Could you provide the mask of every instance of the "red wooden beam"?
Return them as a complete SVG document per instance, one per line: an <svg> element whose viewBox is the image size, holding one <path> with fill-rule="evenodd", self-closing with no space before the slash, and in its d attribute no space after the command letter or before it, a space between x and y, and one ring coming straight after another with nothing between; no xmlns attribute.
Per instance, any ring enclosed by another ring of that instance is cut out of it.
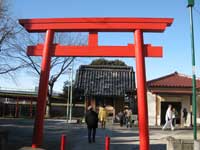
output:
<svg viewBox="0 0 200 150"><path fill-rule="evenodd" d="M64 46L57 44L54 45L50 47L51 55L51 56L64 57L64 56L67 57L135 57L135 46L132 44L131 44L127 46ZM145 44L147 45L144 45L144 53L145 57L162 57L162 47L158 46L156 47L149 44ZM43 45L41 44L36 45L38 46L28 46L28 49L27 54L30 56L42 56L43 49Z"/></svg>
<svg viewBox="0 0 200 150"><path fill-rule="evenodd" d="M46 105L46 99L48 91L48 83L50 71L51 56L50 51L50 47L53 43L54 35L54 31L50 30L49 29L46 33L46 34L43 51L42 57L41 70L40 76L39 89L37 103L37 108L35 118L35 122L33 135L32 144L32 148L42 146L43 136L44 121L44 117Z"/></svg>
<svg viewBox="0 0 200 150"><path fill-rule="evenodd" d="M148 112L147 97L146 78L145 63L145 59L143 47L144 47L143 34L141 30L136 30L134 34L135 47L136 59L136 65L137 91L138 112L139 133L140 143L140 150L149 150L149 137L148 120Z"/></svg>
<svg viewBox="0 0 200 150"><path fill-rule="evenodd" d="M98 33L96 32L89 32L88 43L89 46L98 46Z"/></svg>
<svg viewBox="0 0 200 150"><path fill-rule="evenodd" d="M47 18L43 19L20 19L19 22L25 28L30 32L44 32L49 29L56 31L63 32L87 32L91 31L100 32L132 32L137 29L140 29L145 32L163 32L167 26L169 26L172 24L173 20L172 18Z"/></svg>

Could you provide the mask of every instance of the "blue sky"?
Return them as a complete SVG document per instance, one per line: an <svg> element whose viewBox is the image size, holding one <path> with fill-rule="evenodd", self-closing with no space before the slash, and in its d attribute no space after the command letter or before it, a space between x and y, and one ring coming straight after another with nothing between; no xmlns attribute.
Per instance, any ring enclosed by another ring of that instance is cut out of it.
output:
<svg viewBox="0 0 200 150"><path fill-rule="evenodd" d="M163 46L163 58L146 58L146 72L147 80L153 79L177 71L187 75L191 75L191 56L189 12L186 0L122 0L56 0L10 0L11 13L14 19L27 18L42 18L87 17L141 17L170 18L174 18L174 21L171 27L168 27L164 33L149 33L144 34L144 43L159 46ZM129 43L133 43L133 33L103 33L99 35L99 45L126 45ZM200 2L196 1L194 12L195 47L196 57L196 69L197 77L200 77L200 39ZM34 88L33 86L37 85L37 81L31 77L22 78L24 80L28 80L31 82L24 84L20 82L20 76L17 86L13 83L9 84L14 87L29 88ZM79 58L75 63L76 67L81 64L87 64L91 62L92 58ZM63 83L68 77L64 76L56 85L55 90L60 91L62 90ZM133 66L135 70L135 58L131 59L123 59L127 64Z"/></svg>

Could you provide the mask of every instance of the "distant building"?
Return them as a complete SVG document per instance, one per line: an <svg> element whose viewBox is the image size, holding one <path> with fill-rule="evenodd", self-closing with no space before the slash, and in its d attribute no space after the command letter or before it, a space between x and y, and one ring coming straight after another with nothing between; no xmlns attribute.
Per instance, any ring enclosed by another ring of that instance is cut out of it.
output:
<svg viewBox="0 0 200 150"><path fill-rule="evenodd" d="M35 114L36 104L37 98L37 94L35 91L21 90L5 89L1 89L0 92L0 116L3 117L33 117Z"/></svg>
<svg viewBox="0 0 200 150"><path fill-rule="evenodd" d="M108 107L112 107L109 109L114 109L116 114L117 113L121 110L127 105L131 107L137 112L137 108L135 100L135 89L136 91L135 82L135 75L134 71L132 67L124 66L110 66L88 65L82 65L77 71L75 85L76 90L80 92L80 96L85 102L85 108L86 108L90 105L97 109L101 105L105 105Z"/></svg>
<svg viewBox="0 0 200 150"><path fill-rule="evenodd" d="M1 87L0 92L0 117L17 117L15 118L22 117L29 117L31 118L35 116L36 107L37 101L38 91L36 90L27 90L7 89L2 89ZM64 116L65 118L66 114L65 112L66 110L66 100L63 98L59 97L59 95L54 93L53 96L52 108L52 112L53 116L60 116L58 117Z"/></svg>
<svg viewBox="0 0 200 150"><path fill-rule="evenodd" d="M176 109L177 113L177 124L181 125L182 126L190 126L192 123L192 119L191 115L192 109L192 78L188 76L181 74L177 72L174 72L174 73L148 81L147 83L148 91L148 104L149 120L149 124L152 125L160 125L164 124L165 120L165 113L169 104L170 104ZM199 92L197 89L197 115L198 121L200 118L200 99ZM187 121L188 122L184 123L183 116L183 111L184 107L186 109L188 113L187 117ZM197 79L196 82L197 88L200 87L200 79Z"/></svg>

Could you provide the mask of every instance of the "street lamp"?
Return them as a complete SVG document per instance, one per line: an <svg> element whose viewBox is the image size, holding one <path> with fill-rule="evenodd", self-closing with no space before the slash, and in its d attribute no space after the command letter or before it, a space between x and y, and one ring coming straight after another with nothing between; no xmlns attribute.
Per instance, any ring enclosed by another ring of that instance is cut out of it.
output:
<svg viewBox="0 0 200 150"><path fill-rule="evenodd" d="M194 140L198 139L197 138L197 133L196 116L196 75L195 71L196 73L195 62L195 54L194 41L194 37L193 20L193 12L192 12L194 4L194 0L188 0L188 6L190 14L190 23L191 39L191 46L192 62L192 112L194 117L193 118L193 126Z"/></svg>
<svg viewBox="0 0 200 150"><path fill-rule="evenodd" d="M70 94L71 92L70 96L71 94L70 99L70 115L69 113L70 116L69 117L70 123L72 119L72 104L73 94L72 90L73 92L73 71L74 63L74 59L72 63L71 74L71 90Z"/></svg>
<svg viewBox="0 0 200 150"><path fill-rule="evenodd" d="M70 94L70 82L69 82L68 87L68 92L67 105L67 110L65 111L67 111L66 115L67 121L68 123L69 117L69 98L71 97ZM69 75L69 81L70 81L70 74L72 70L71 68L68 69L69 73L68 71Z"/></svg>

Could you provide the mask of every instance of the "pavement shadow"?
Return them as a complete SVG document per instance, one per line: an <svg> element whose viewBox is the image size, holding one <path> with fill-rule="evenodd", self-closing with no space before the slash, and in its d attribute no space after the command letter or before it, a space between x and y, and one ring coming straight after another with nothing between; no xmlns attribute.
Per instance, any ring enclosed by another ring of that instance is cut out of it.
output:
<svg viewBox="0 0 200 150"><path fill-rule="evenodd" d="M105 129L98 128L97 131L96 138L96 142L91 144L89 142L88 144L87 135L87 128L77 129L73 130L73 131L72 135L70 131L70 133L68 141L68 149L71 150L84 150L82 149L89 150L104 150L105 148L105 137L108 136L111 138L110 143L110 150L139 150L139 144L133 144L135 143L139 143L139 136L138 129L133 129L132 128L133 132L130 132L130 129L122 128L118 129L120 128L115 129L110 127ZM166 150L166 145L164 144L151 144L150 147L153 150Z"/></svg>
<svg viewBox="0 0 200 150"><path fill-rule="evenodd" d="M135 144L124 144L126 145L120 144L111 144L110 146L110 150L139 150L139 145ZM164 144L151 144L150 147L151 150L166 150L166 145Z"/></svg>
<svg viewBox="0 0 200 150"><path fill-rule="evenodd" d="M127 129L126 127L113 126L109 126L105 129L97 128L96 141L97 142L89 144L87 138L87 129L85 124L68 124L64 121L51 121L45 120L44 133L43 144L42 148L49 150L60 150L60 139L62 134L66 134L66 150L105 150L105 137L110 135L111 139L110 150L135 150L139 149L139 139L138 128ZM0 128L4 128L9 131L8 140L8 145L6 150L17 150L22 147L27 146L31 146L32 142L32 136L33 130L34 120L28 119L0 119ZM165 150L167 145L163 144L151 144L150 146L152 150Z"/></svg>

